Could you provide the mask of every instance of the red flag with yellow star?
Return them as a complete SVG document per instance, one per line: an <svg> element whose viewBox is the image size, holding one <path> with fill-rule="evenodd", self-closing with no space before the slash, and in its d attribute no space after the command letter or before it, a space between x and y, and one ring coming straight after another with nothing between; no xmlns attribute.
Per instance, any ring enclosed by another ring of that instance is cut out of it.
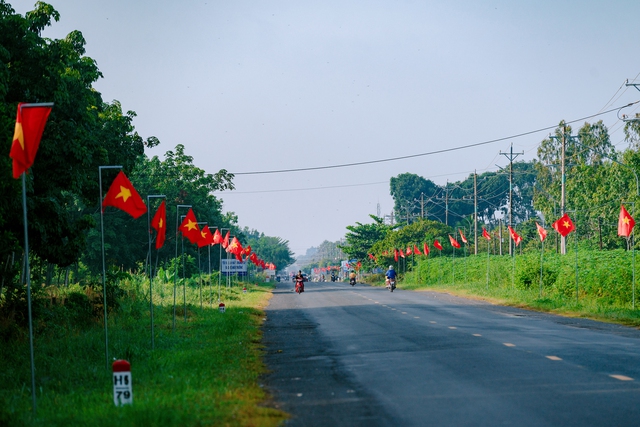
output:
<svg viewBox="0 0 640 427"><path fill-rule="evenodd" d="M518 235L516 231L510 226L508 226L508 229L511 237L515 243L516 247L517 246L522 242L522 239L520 235Z"/></svg>
<svg viewBox="0 0 640 427"><path fill-rule="evenodd" d="M198 226L196 216L190 208L182 223L180 224L179 229L182 233L192 244L196 244L201 238L200 230Z"/></svg>
<svg viewBox="0 0 640 427"><path fill-rule="evenodd" d="M491 236L490 235L484 227L483 228L482 236L486 239L489 240L491 240Z"/></svg>
<svg viewBox="0 0 640 427"><path fill-rule="evenodd" d="M571 232L575 230L575 226L566 212L562 217L552 224L552 227L560 234L565 237Z"/></svg>
<svg viewBox="0 0 640 427"><path fill-rule="evenodd" d="M112 206L126 212L134 218L137 218L147 212L147 208L144 202L124 173L121 170L111 185L102 203L103 209L108 206Z"/></svg>
<svg viewBox="0 0 640 427"><path fill-rule="evenodd" d="M619 216L618 227L618 236L623 236L628 238L633 230L635 223L634 219L630 215L625 208L621 204L621 208Z"/></svg>
<svg viewBox="0 0 640 427"><path fill-rule="evenodd" d="M13 140L10 152L10 156L13 161L13 177L17 179L22 173L27 171L31 167L34 162L44 128L52 108L52 104L33 104L19 103L17 109L17 115Z"/></svg>
<svg viewBox="0 0 640 427"><path fill-rule="evenodd" d="M166 205L164 200L163 200L156 212L151 222L152 228L156 230L157 234L155 249L160 249L163 245L165 241L166 235Z"/></svg>
<svg viewBox="0 0 640 427"><path fill-rule="evenodd" d="M437 240L438 239L434 240L433 246L442 252L443 248L439 241Z"/></svg>
<svg viewBox="0 0 640 427"><path fill-rule="evenodd" d="M543 242L547 236L547 231L541 225L536 222L536 225L539 236L541 242Z"/></svg>
<svg viewBox="0 0 640 427"><path fill-rule="evenodd" d="M224 238L221 242L222 247L226 250L227 249L229 245L230 231L227 231L227 232Z"/></svg>
<svg viewBox="0 0 640 427"><path fill-rule="evenodd" d="M451 235L449 235L449 239L451 244L454 248L461 248L461 246L459 242Z"/></svg>
<svg viewBox="0 0 640 427"><path fill-rule="evenodd" d="M220 244L222 241L222 236L219 229L217 227L213 235L213 244Z"/></svg>
<svg viewBox="0 0 640 427"><path fill-rule="evenodd" d="M200 248L208 245L212 245L213 243L213 236L210 231L209 227L205 224L203 228L201 229L200 233L201 237L197 242L198 247Z"/></svg>

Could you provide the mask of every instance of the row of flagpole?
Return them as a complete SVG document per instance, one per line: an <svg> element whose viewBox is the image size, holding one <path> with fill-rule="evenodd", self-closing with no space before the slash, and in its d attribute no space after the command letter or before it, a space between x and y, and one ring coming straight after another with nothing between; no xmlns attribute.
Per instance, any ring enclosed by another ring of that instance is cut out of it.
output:
<svg viewBox="0 0 640 427"><path fill-rule="evenodd" d="M622 204L618 222L618 236L625 237L630 244L632 253L632 309L635 309L635 250L633 242L633 231L635 223L634 219L628 212ZM577 232L576 227L566 211L561 217L552 224L552 228L558 232L563 238L572 232ZM415 243L412 249L410 244L406 250L393 249L394 261L399 264L399 257L404 259L406 255L416 254L428 256L430 252L426 241L423 245L423 251L419 250ZM539 296L542 298L544 257L544 241L548 235L545 228L536 222L536 226L541 245L540 277L539 286ZM452 277L455 284L455 249L462 247L455 237L449 235L450 243L453 249L452 266ZM576 234L575 264L576 268L576 300L579 299L578 264L578 239ZM511 226L507 226L510 236L516 247L524 240ZM490 255L490 245L487 245L487 262L486 287L489 288ZM442 254L443 246L436 238L432 245ZM513 251L512 284L514 286L515 274L515 251ZM490 242L491 236L483 226L482 237ZM461 230L459 230L461 240L466 244L467 240ZM368 257L377 262L377 255L369 253ZM386 256L390 255L390 251L383 251L381 255ZM634 206L634 202L626 202Z"/></svg>
<svg viewBox="0 0 640 427"><path fill-rule="evenodd" d="M26 174L33 164L45 126L54 104L50 103L18 103L15 129L10 152L13 178L22 180L22 194L24 237L25 280L27 299L31 377L32 410L35 416L37 411L33 325L29 252L28 223L26 195ZM106 281L106 261L104 239L104 209L108 206L113 206L126 212L135 219L147 212L147 217L149 254L148 263L151 330L151 348L155 348L153 301L153 276L151 242L151 227L157 231L156 250L163 246L166 234L166 205L164 199L152 220L147 206L122 171L117 174L104 199L102 185L102 171L106 169L123 169L120 165L98 167L99 186L102 272L105 360L109 370L108 301ZM201 233L190 205L176 205L176 249L175 258L176 270L174 275L173 330L175 331L176 302L178 269L177 252L177 237L179 233L178 216L181 208L189 208L185 221L189 220L187 232L183 230L182 237L186 236L193 243L198 243L198 249L206 244L209 248L209 278L211 273L210 248L215 244L220 244L220 268L222 264L222 248L234 254L239 261L243 262L242 255L264 269L276 269L275 265L259 259L249 246L243 248L237 238L233 236L233 242L229 242L230 228L216 228L216 237L211 236L207 223L203 229L207 231L211 240L202 245L198 241L205 238L204 231ZM166 195L147 195L147 205L152 197L165 199ZM221 271L218 275L218 302L221 298L220 281ZM184 308L186 321L186 287L184 293ZM227 234L223 239L220 230L226 230ZM198 236L191 233L194 229Z"/></svg>

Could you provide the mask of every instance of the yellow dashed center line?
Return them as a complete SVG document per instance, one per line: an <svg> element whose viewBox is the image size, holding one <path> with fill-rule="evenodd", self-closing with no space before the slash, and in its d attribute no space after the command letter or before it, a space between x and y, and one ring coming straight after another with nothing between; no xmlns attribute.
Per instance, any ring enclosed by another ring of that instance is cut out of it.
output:
<svg viewBox="0 0 640 427"><path fill-rule="evenodd" d="M559 357L550 355L545 357L549 359L551 360L558 361L563 360Z"/></svg>
<svg viewBox="0 0 640 427"><path fill-rule="evenodd" d="M451 326L448 328L453 330L458 328L454 326Z"/></svg>
<svg viewBox="0 0 640 427"><path fill-rule="evenodd" d="M403 314L407 314L407 312L400 312Z"/></svg>
<svg viewBox="0 0 640 427"><path fill-rule="evenodd" d="M483 336L480 334L473 334L473 336L479 337Z"/></svg>
<svg viewBox="0 0 640 427"><path fill-rule="evenodd" d="M633 378L628 377L623 375L610 375L610 377L617 379L621 381L633 381Z"/></svg>
<svg viewBox="0 0 640 427"><path fill-rule="evenodd" d="M419 319L421 317L415 316L414 317L415 319Z"/></svg>
<svg viewBox="0 0 640 427"><path fill-rule="evenodd" d="M435 321L430 321L430 323L434 324L438 323Z"/></svg>
<svg viewBox="0 0 640 427"><path fill-rule="evenodd" d="M508 347L515 347L515 344L509 343L504 343L502 344Z"/></svg>

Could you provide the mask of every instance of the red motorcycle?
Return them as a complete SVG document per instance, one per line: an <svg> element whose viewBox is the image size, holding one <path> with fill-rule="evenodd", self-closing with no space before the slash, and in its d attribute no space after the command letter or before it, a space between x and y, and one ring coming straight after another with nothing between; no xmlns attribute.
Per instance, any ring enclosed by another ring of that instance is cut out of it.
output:
<svg viewBox="0 0 640 427"><path fill-rule="evenodd" d="M303 292L304 292L304 279L302 278L296 278L295 291L296 292L299 294Z"/></svg>

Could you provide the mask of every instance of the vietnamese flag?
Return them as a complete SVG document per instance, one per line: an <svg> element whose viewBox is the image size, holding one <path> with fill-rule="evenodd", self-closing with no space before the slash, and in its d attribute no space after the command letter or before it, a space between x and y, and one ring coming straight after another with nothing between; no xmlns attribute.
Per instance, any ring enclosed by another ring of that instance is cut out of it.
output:
<svg viewBox="0 0 640 427"><path fill-rule="evenodd" d="M633 230L635 223L634 219L630 215L625 208L621 204L621 208L619 216L618 227L618 236L623 236L628 238Z"/></svg>
<svg viewBox="0 0 640 427"><path fill-rule="evenodd" d="M227 232L224 238L221 243L222 247L226 250L227 249L229 245L230 231L227 231Z"/></svg>
<svg viewBox="0 0 640 427"><path fill-rule="evenodd" d="M541 242L543 242L547 236L547 231L540 225L536 222L537 229L539 236Z"/></svg>
<svg viewBox="0 0 640 427"><path fill-rule="evenodd" d="M232 240L227 249L227 252L229 252L235 255L236 255L242 251L242 247L240 244L239 240L234 236Z"/></svg>
<svg viewBox="0 0 640 427"><path fill-rule="evenodd" d="M142 199L124 173L120 171L112 183L102 203L103 209L109 205L124 211L130 215L135 219L147 212L147 208Z"/></svg>
<svg viewBox="0 0 640 427"><path fill-rule="evenodd" d="M462 241L463 243L467 244L468 242L461 229L459 229L459 233Z"/></svg>
<svg viewBox="0 0 640 427"><path fill-rule="evenodd" d="M205 224L200 233L201 238L197 241L197 244L199 248L209 245L213 245L213 236L210 231L209 227Z"/></svg>
<svg viewBox="0 0 640 427"><path fill-rule="evenodd" d="M217 227L216 229L213 236L213 244L220 244L222 241L222 236L219 229Z"/></svg>
<svg viewBox="0 0 640 427"><path fill-rule="evenodd" d="M429 252L429 247L427 243L425 242L423 245L423 252L425 256L428 256L430 251Z"/></svg>
<svg viewBox="0 0 640 427"><path fill-rule="evenodd" d="M406 251L406 255L412 255L413 253L412 248L409 246L408 246Z"/></svg>
<svg viewBox="0 0 640 427"><path fill-rule="evenodd" d="M449 236L450 242L453 247L456 248L461 248L461 246L459 242L453 237L450 234Z"/></svg>
<svg viewBox="0 0 640 427"><path fill-rule="evenodd" d="M433 246L439 250L443 250L443 247L442 246L437 239L435 240L434 241Z"/></svg>
<svg viewBox="0 0 640 427"><path fill-rule="evenodd" d="M560 234L565 237L570 233L575 230L575 226L566 212L562 217L552 224L552 227Z"/></svg>
<svg viewBox="0 0 640 427"><path fill-rule="evenodd" d="M398 250L396 249L394 249L394 258L395 262L398 262Z"/></svg>
<svg viewBox="0 0 640 427"><path fill-rule="evenodd" d="M182 233L192 244L196 244L201 238L200 230L198 226L197 221L192 209L190 208L182 223L180 225L179 229Z"/></svg>
<svg viewBox="0 0 640 427"><path fill-rule="evenodd" d="M53 105L53 103L37 104L19 103L17 107L17 115L13 140L10 152L10 156L13 160L13 177L16 179L30 168L34 162L36 154L38 150L42 134Z"/></svg>
<svg viewBox="0 0 640 427"><path fill-rule="evenodd" d="M163 200L157 210L152 220L151 224L152 228L156 230L157 234L155 249L160 249L163 245L165 241L166 235L166 205L164 200Z"/></svg>
<svg viewBox="0 0 640 427"><path fill-rule="evenodd" d="M405 251L403 250L399 250L398 253L401 256L399 257L405 258Z"/></svg>
<svg viewBox="0 0 640 427"><path fill-rule="evenodd" d="M422 255L422 253L417 246L417 245L414 244L414 246L413 253L417 255Z"/></svg>
<svg viewBox="0 0 640 427"><path fill-rule="evenodd" d="M508 229L511 237L514 241L516 246L517 246L521 243L522 239L511 226L508 226Z"/></svg>
<svg viewBox="0 0 640 427"><path fill-rule="evenodd" d="M482 236L486 239L489 240L491 240L491 236L490 235L484 227L483 228Z"/></svg>

